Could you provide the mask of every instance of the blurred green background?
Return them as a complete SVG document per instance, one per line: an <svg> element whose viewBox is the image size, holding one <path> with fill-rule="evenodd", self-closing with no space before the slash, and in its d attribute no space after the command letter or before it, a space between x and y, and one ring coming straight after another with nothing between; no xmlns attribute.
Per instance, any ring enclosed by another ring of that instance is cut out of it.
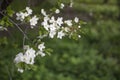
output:
<svg viewBox="0 0 120 80"><path fill-rule="evenodd" d="M66 7L62 12L63 13L65 18L72 18L76 16L87 23L87 24L83 25L81 29L83 30L84 34L81 34L82 38L81 39L77 41L68 39L69 38L64 38L63 40L55 39L53 40L45 39L46 43L46 46L51 48L54 50L51 56L47 56L43 58L40 57L36 59L36 65L38 66L36 70L34 71L26 71L22 74L18 72L13 62L15 56L18 52L22 50L22 39L23 35L21 33L18 29L12 28L7 32L3 32L2 34L2 38L0 38L0 80L120 80L120 8L119 6L120 0L74 0L74 3L73 8ZM15 1L11 4L11 8L16 11L18 11L24 9L25 7L30 5L34 10L36 14L37 13L40 12L41 8L49 9L51 7L56 6L57 0L43 0L43 2L42 3L37 0L32 0L29 4L27 0L13 0ZM28 34L33 39L34 39L33 35L36 35L31 29ZM63 0L64 3L69 4L69 0Z"/></svg>

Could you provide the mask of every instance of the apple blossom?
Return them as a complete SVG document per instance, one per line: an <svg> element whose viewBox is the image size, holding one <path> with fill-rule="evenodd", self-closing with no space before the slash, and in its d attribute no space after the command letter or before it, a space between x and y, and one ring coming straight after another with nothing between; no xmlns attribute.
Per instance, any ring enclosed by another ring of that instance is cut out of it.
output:
<svg viewBox="0 0 120 80"><path fill-rule="evenodd" d="M61 39L66 36L69 36L71 39L73 35L74 37L74 34L78 36L77 38L81 38L81 35L77 34L79 33L80 26L81 27L79 23L79 19L80 18L76 17L72 20L73 19L69 19L65 20L63 17L59 16L55 17L54 14L54 13L59 14L61 8L62 10L65 6L62 2L60 5L60 9L55 9L55 12L47 14L47 13L48 12L43 9L41 9L41 14L32 16L33 10L29 8L31 7L26 7L25 11L21 11L16 13L16 20L20 20L22 22L24 21L25 23L29 23L31 28L32 28L37 25L38 25L37 27L41 29L37 32L40 33L37 37L37 38L36 42L37 41L33 47L31 47L28 45L24 46L24 50L23 52L19 52L16 56L14 60L15 64L25 63L23 64L25 65L34 65L35 61L35 59L39 54L42 57L46 56L46 51L47 49L44 42L42 42L43 38L47 37L51 39L56 37L57 38ZM24 70L24 68L16 66L18 67L18 71L22 73ZM72 0L71 1L71 2L70 6L74 5L73 4ZM78 27L73 27L74 23L77 23L74 25ZM40 24L38 24L38 20L39 20Z"/></svg>
<svg viewBox="0 0 120 80"><path fill-rule="evenodd" d="M35 15L34 18L33 16L30 20L30 25L32 26L36 26L36 25L38 22L37 23L38 19Z"/></svg>
<svg viewBox="0 0 120 80"><path fill-rule="evenodd" d="M60 11L61 10L57 9L55 11L56 14L60 13Z"/></svg>
<svg viewBox="0 0 120 80"><path fill-rule="evenodd" d="M77 17L74 18L75 23L78 23L79 22L79 18Z"/></svg>
<svg viewBox="0 0 120 80"><path fill-rule="evenodd" d="M61 3L60 7L62 10L65 6L63 3Z"/></svg>

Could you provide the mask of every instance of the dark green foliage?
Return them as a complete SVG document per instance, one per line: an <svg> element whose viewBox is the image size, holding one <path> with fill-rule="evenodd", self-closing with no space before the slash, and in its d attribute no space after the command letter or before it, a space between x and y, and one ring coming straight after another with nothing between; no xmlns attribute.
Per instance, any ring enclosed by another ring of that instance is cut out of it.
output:
<svg viewBox="0 0 120 80"><path fill-rule="evenodd" d="M52 48L53 50L52 54L47 56L43 58L39 57L37 57L35 70L30 70L26 71L22 74L18 72L14 66L13 60L15 56L18 52L22 50L22 36L19 31L14 30L13 33L11 30L11 33L13 37L9 37L8 39L5 38L1 39L0 37L0 80L10 80L11 78L14 80L120 80L120 23L117 19L118 13L119 13L116 2L118 0L108 0L107 4L103 4L104 0L76 0L74 8L78 11L79 15L83 15L84 14L89 15L91 10L92 10L93 14L92 13L92 18L87 17L88 21L86 25L81 26L81 30L82 29L84 33L80 35L83 37L78 41L72 40L65 38L63 40L55 39L53 40L45 39L46 43L46 46ZM28 33L29 36L34 35L38 35L36 34L32 34L35 32L32 32ZM85 3L84 4L84 7L80 7L83 6L81 3Z"/></svg>

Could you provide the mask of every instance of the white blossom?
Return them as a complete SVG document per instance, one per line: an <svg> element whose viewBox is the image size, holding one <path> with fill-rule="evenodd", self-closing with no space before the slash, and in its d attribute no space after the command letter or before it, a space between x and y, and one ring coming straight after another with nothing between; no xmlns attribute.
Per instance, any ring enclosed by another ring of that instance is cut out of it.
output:
<svg viewBox="0 0 120 80"><path fill-rule="evenodd" d="M43 51L43 49L45 49L44 43L38 45L38 49L41 51Z"/></svg>
<svg viewBox="0 0 120 80"><path fill-rule="evenodd" d="M63 31L59 31L61 32L58 32L57 38L62 39L63 36L65 36L65 33Z"/></svg>
<svg viewBox="0 0 120 80"><path fill-rule="evenodd" d="M63 3L61 3L60 7L62 10L65 6Z"/></svg>
<svg viewBox="0 0 120 80"><path fill-rule="evenodd" d="M21 53L17 54L14 60L15 63L25 62L24 61L23 55L24 57L23 53L19 52Z"/></svg>
<svg viewBox="0 0 120 80"><path fill-rule="evenodd" d="M17 18L15 19L18 20L23 21L25 19L26 15L26 13L20 12L21 13L16 13Z"/></svg>
<svg viewBox="0 0 120 80"><path fill-rule="evenodd" d="M14 60L15 63L17 64L21 62L25 62L27 64L34 64L34 58L36 57L35 52L36 51L32 48L29 49L28 48L24 54L22 53L17 54Z"/></svg>
<svg viewBox="0 0 120 80"><path fill-rule="evenodd" d="M64 21L68 26L72 26L72 20L67 20L65 21Z"/></svg>
<svg viewBox="0 0 120 80"><path fill-rule="evenodd" d="M32 14L32 10L28 7L26 7L26 11L28 12L22 12L16 13L16 17L17 15L16 20L24 21L22 20L26 19L24 18Z"/></svg>
<svg viewBox="0 0 120 80"><path fill-rule="evenodd" d="M65 32L69 32L71 30L67 27L63 28Z"/></svg>
<svg viewBox="0 0 120 80"><path fill-rule="evenodd" d="M22 73L25 71L22 69L18 68L18 70L21 74Z"/></svg>
<svg viewBox="0 0 120 80"><path fill-rule="evenodd" d="M50 31L49 33L49 37L52 38L54 38L55 34L56 36L56 31L54 30L55 31Z"/></svg>
<svg viewBox="0 0 120 80"><path fill-rule="evenodd" d="M78 27L79 28L81 28L80 24Z"/></svg>
<svg viewBox="0 0 120 80"><path fill-rule="evenodd" d="M49 21L50 23L54 23L55 21L55 17L53 15Z"/></svg>
<svg viewBox="0 0 120 80"><path fill-rule="evenodd" d="M77 17L74 18L75 23L78 23L79 22L79 18Z"/></svg>
<svg viewBox="0 0 120 80"><path fill-rule="evenodd" d="M51 24L49 25L50 31L56 31L56 29L55 24Z"/></svg>
<svg viewBox="0 0 120 80"><path fill-rule="evenodd" d="M28 7L26 7L27 14L30 15L32 14L32 9L31 9Z"/></svg>
<svg viewBox="0 0 120 80"><path fill-rule="evenodd" d="M63 23L63 18L62 17L58 17L57 21L56 21L59 26L61 26Z"/></svg>
<svg viewBox="0 0 120 80"><path fill-rule="evenodd" d="M49 29L49 23L48 25L49 17L47 16L43 18L45 19L44 20L41 24L48 32Z"/></svg>
<svg viewBox="0 0 120 80"><path fill-rule="evenodd" d="M70 7L73 7L73 0L70 0Z"/></svg>
<svg viewBox="0 0 120 80"><path fill-rule="evenodd" d="M61 10L57 9L55 11L56 14L60 13L60 11Z"/></svg>
<svg viewBox="0 0 120 80"><path fill-rule="evenodd" d="M41 57L44 57L45 55L46 54L42 51L39 51L35 54L37 55L41 55Z"/></svg>
<svg viewBox="0 0 120 80"><path fill-rule="evenodd" d="M81 38L81 35L78 35L78 38Z"/></svg>
<svg viewBox="0 0 120 80"><path fill-rule="evenodd" d="M31 26L35 26L38 22L38 18L35 16L30 19L30 24Z"/></svg>
<svg viewBox="0 0 120 80"><path fill-rule="evenodd" d="M47 16L47 15L44 9L41 9L41 11L42 15Z"/></svg>
<svg viewBox="0 0 120 80"><path fill-rule="evenodd" d="M28 48L24 55L24 62L27 64L34 64L34 58L36 57L35 52L36 51L32 48L29 49Z"/></svg>

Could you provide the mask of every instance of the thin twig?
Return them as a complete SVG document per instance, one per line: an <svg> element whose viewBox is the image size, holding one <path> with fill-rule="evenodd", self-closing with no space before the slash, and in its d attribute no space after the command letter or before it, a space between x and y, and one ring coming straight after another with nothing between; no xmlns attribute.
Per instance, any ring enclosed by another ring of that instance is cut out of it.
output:
<svg viewBox="0 0 120 80"><path fill-rule="evenodd" d="M24 47L26 38L24 35L23 40L23 49L24 51ZM28 26L27 26L24 32L27 33Z"/></svg>
<svg viewBox="0 0 120 80"><path fill-rule="evenodd" d="M28 39L27 35L26 35L22 29L11 19L8 17L8 18L10 21L11 22L22 32L26 39ZM1 12L0 12L3 16L7 16Z"/></svg>

